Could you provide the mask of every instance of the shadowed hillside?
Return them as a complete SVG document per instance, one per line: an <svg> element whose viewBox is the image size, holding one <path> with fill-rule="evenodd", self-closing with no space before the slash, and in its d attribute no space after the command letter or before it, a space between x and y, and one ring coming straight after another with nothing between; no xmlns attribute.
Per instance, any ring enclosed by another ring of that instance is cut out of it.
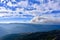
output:
<svg viewBox="0 0 60 40"><path fill-rule="evenodd" d="M60 30L52 30L54 31L42 32L29 33L17 34L10 34L3 37L2 36L2 40L60 40Z"/></svg>

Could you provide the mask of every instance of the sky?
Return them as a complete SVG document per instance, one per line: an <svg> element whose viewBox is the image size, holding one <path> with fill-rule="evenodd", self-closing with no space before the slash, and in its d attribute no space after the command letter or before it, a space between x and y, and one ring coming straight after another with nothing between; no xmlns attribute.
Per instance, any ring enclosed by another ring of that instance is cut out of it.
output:
<svg viewBox="0 0 60 40"><path fill-rule="evenodd" d="M55 22L59 22L60 24L60 0L0 0L0 23L44 23Z"/></svg>

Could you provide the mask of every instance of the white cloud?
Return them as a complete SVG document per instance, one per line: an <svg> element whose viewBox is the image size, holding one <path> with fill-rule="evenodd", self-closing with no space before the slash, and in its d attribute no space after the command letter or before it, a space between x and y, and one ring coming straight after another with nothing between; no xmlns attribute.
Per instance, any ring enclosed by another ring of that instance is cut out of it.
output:
<svg viewBox="0 0 60 40"><path fill-rule="evenodd" d="M22 1L17 4L17 5L23 7L27 7L28 5L28 1Z"/></svg>
<svg viewBox="0 0 60 40"><path fill-rule="evenodd" d="M55 3L52 1L49 2L45 4L42 3L44 1L42 0L41 1L39 0L36 1L40 1L42 4L38 5L39 4L34 4L30 6L28 3L28 1L26 0L27 1L23 1L16 3L18 4L13 4L10 2L7 3L8 6L20 6L18 7L17 7L15 11L13 11L10 9L9 8L7 9L4 7L0 7L0 17L4 17L3 16L8 18L12 17L16 18L14 17L20 18L18 17L22 18L26 18L28 17L22 15L30 15L34 16L33 19L30 19L32 20L27 22L34 23L39 23L37 22L41 23L52 22L59 22L60 18L60 14L51 14L50 12L54 10L60 10L59 6L60 8L59 2L55 2ZM27 6L36 8L36 10L30 10L32 11L24 10L24 8L25 8L29 7ZM19 14L19 12L22 12L24 14ZM46 15L46 12L49 12L50 14L47 13ZM4 12L9 12L7 13L2 13ZM25 20L21 21L24 22L24 21ZM12 0L14 1L16 0ZM21 7L21 8L20 9L20 7ZM39 17L39 15L40 15L40 16ZM56 16L58 17L55 17ZM38 20L39 19L41 20ZM59 21L56 21L57 20Z"/></svg>
<svg viewBox="0 0 60 40"><path fill-rule="evenodd" d="M11 7L12 6L17 6L17 4L13 4L10 2L8 2L7 5Z"/></svg>

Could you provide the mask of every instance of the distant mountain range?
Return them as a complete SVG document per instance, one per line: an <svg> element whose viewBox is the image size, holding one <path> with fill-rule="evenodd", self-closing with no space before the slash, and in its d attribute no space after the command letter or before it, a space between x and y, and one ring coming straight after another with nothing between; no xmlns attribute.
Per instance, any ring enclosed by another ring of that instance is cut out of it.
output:
<svg viewBox="0 0 60 40"><path fill-rule="evenodd" d="M19 34L19 32L22 36L23 33L25 35L37 32L45 32L53 30L60 30L60 25L47 25L35 24L22 23L12 23L8 24L0 24L0 38L3 36L10 34Z"/></svg>
<svg viewBox="0 0 60 40"><path fill-rule="evenodd" d="M0 28L0 37L1 37L7 34L7 33L6 29L5 29L1 27Z"/></svg>
<svg viewBox="0 0 60 40"><path fill-rule="evenodd" d="M47 25L41 24L43 25L39 24L35 24L23 23L11 23L9 24L0 24L1 29L0 27L0 29L3 30L5 31L6 29L6 32L10 33L8 34L12 33L10 34L15 33L21 33L34 32L40 32L45 31L56 30L60 29L60 25ZM3 28L4 29L2 29L2 28Z"/></svg>
<svg viewBox="0 0 60 40"><path fill-rule="evenodd" d="M20 33L18 34L10 34L3 37L2 38L1 40L60 40L60 30L52 30L54 31L42 32L29 33L31 34L28 33L24 34L25 33L21 34Z"/></svg>

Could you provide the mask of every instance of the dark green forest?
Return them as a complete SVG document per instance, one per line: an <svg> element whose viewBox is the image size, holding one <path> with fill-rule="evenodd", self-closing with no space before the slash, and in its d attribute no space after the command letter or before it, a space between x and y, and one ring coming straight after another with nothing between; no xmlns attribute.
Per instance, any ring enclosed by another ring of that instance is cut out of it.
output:
<svg viewBox="0 0 60 40"><path fill-rule="evenodd" d="M21 33L17 34L10 34L3 37L2 38L1 40L60 40L60 30L55 30L51 31L45 32L39 32L31 33L27 33L19 34Z"/></svg>

